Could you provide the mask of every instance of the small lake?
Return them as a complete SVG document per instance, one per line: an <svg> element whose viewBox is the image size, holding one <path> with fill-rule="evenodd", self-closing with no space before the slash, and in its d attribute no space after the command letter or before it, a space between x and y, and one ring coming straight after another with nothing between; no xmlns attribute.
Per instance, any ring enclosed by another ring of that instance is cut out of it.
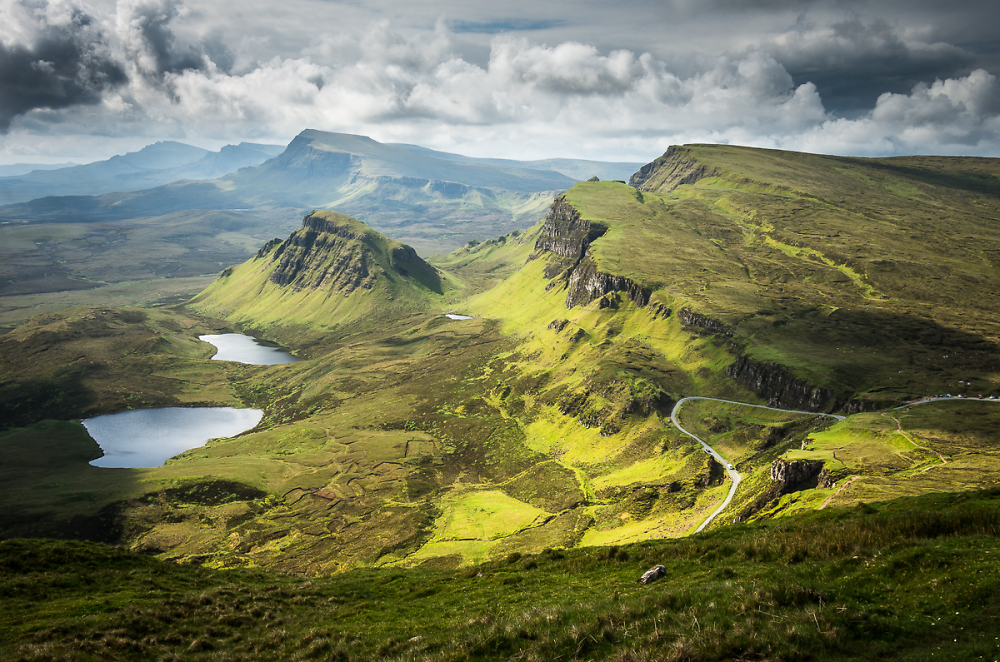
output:
<svg viewBox="0 0 1000 662"><path fill-rule="evenodd" d="M446 314L446 317L453 320L469 320L474 318L472 316L457 314Z"/></svg>
<svg viewBox="0 0 1000 662"><path fill-rule="evenodd" d="M215 346L218 350L211 360L230 361L256 365L275 365L289 363L300 360L282 348L246 335L236 333L213 335L203 335L198 338Z"/></svg>
<svg viewBox="0 0 1000 662"><path fill-rule="evenodd" d="M82 420L82 424L104 452L104 456L89 463L94 466L106 468L142 468L162 466L168 459L190 449L203 446L210 439L231 437L253 428L261 421L264 412L256 409L238 409L226 407L169 407L134 410Z"/></svg>

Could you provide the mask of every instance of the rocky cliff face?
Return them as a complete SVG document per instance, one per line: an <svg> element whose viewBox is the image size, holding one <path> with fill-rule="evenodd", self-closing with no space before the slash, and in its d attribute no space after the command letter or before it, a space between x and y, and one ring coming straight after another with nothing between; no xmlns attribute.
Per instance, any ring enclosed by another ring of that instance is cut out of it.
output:
<svg viewBox="0 0 1000 662"><path fill-rule="evenodd" d="M330 212L313 212L304 218L302 227L283 242L275 240L267 243L258 253L258 258L269 258L275 265L269 277L270 281L278 285L291 287L297 290L316 289L340 292L348 294L358 289L370 290L379 278L391 270L403 276L409 276L412 270L425 280L434 273L434 269L420 259L411 247L390 241L350 217Z"/></svg>
<svg viewBox="0 0 1000 662"><path fill-rule="evenodd" d="M684 184L692 184L704 178L715 176L719 174L715 169L699 162L694 158L689 150L683 147L671 146L664 155L645 165L630 178L629 185L643 191L667 193Z"/></svg>
<svg viewBox="0 0 1000 662"><path fill-rule="evenodd" d="M567 292L566 307L571 308L577 305L584 305L611 292L622 292L639 307L647 306L652 290L643 287L628 278L606 274L598 271L596 264L589 255L585 255L574 268L570 269L566 282Z"/></svg>
<svg viewBox="0 0 1000 662"><path fill-rule="evenodd" d="M696 313L688 308L682 308L678 314L678 318L682 325L686 327L690 327L710 333L718 334L729 337L733 336L733 332L728 326L723 323L700 314Z"/></svg>
<svg viewBox="0 0 1000 662"><path fill-rule="evenodd" d="M820 461L797 460L789 461L779 458L772 462L770 473L770 477L772 481L783 483L787 491L810 480L820 472L824 464Z"/></svg>
<svg viewBox="0 0 1000 662"><path fill-rule="evenodd" d="M550 208L535 245L535 253L550 253L561 259L551 259L546 269L546 277L552 278L568 268L572 268L584 255L592 242L606 233L607 227L601 224L583 220L577 210L560 195L554 201Z"/></svg>
<svg viewBox="0 0 1000 662"><path fill-rule="evenodd" d="M275 238L265 243L258 251L255 256L255 259L259 259L264 257L277 247L282 244L282 240L279 238Z"/></svg>
<svg viewBox="0 0 1000 662"><path fill-rule="evenodd" d="M801 379L794 377L786 367L777 364L757 362L745 356L739 356L726 370L726 374L738 383L765 398L771 406L809 411L825 411L833 396L832 390L818 388Z"/></svg>
<svg viewBox="0 0 1000 662"><path fill-rule="evenodd" d="M612 292L622 292L638 306L647 306L652 290L624 277L599 272L596 262L590 252L591 243L606 233L608 228L602 224L582 219L576 209L566 201L564 196L558 196L551 207L535 245L535 255L546 254L553 255L545 269L546 278L554 279L548 287L562 286L567 290L566 307L571 308L578 305L585 305Z"/></svg>

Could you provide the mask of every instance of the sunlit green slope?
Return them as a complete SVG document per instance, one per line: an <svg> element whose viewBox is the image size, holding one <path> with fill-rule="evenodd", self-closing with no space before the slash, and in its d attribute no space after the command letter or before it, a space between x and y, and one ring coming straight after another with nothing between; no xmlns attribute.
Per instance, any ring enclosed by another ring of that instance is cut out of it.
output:
<svg viewBox="0 0 1000 662"><path fill-rule="evenodd" d="M252 260L227 270L222 277L194 300L193 305L198 309L254 326L279 326L312 325L322 327L344 326L369 318L392 318L425 308L430 301L440 299L445 290L440 275L408 246L390 239L352 218L335 212L315 211L305 217L303 227L284 241L275 240L265 245Z"/></svg>
<svg viewBox="0 0 1000 662"><path fill-rule="evenodd" d="M554 449L565 463L591 473L595 484L618 481L621 488L665 484L670 471L639 472L640 462L606 478L593 470L594 457L611 457L583 431L561 434L572 421L621 443L633 438L635 415L654 393L669 402L685 395L711 396L797 409L856 411L884 408L930 393L997 393L997 338L992 291L996 273L988 267L999 200L990 180L1000 168L994 159L924 159L873 161L718 147L675 148L635 177L653 192L613 183L580 183L559 199L536 234L534 258L504 283L469 300L468 310L502 320L506 331L523 339L519 371L537 376L539 389L522 407L529 443ZM988 400L982 402L925 404L914 410L860 415L833 425L798 416L709 402L688 404L681 420L733 461L745 477L725 518L749 518L908 494L967 489L997 484L1000 468L996 430L1000 407ZM913 189L949 214L931 223L900 191ZM849 182L883 169L896 172L858 195ZM789 461L805 473L801 481L777 480L774 466ZM589 531L586 540L628 539L628 526L617 525L601 535ZM629 526L640 535L656 534L652 519L642 516ZM893 222L877 217L874 208L899 203ZM977 243L953 241L957 231L981 240ZM775 179L752 182L744 172ZM884 260L891 251L907 260ZM898 278L901 263L909 277Z"/></svg>
<svg viewBox="0 0 1000 662"><path fill-rule="evenodd" d="M582 217L609 225L608 234L593 243L593 257L603 272L626 276L672 298L676 303L724 324L738 348L752 358L786 365L807 382L830 390L836 400L893 401L935 392L991 392L1000 370L996 293L1000 280L996 262L1000 246L1000 162L995 159L853 159L720 146L677 147L638 173L633 181L639 189L619 185L581 183L565 195Z"/></svg>

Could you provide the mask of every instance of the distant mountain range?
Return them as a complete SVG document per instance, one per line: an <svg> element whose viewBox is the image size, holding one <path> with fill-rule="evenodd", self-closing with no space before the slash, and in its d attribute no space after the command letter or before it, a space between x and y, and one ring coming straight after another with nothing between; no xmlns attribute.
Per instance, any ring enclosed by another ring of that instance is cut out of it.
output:
<svg viewBox="0 0 1000 662"><path fill-rule="evenodd" d="M135 153L84 166L0 180L0 199L21 201L0 208L0 220L26 222L80 222L148 217L189 210L329 209L355 216L381 232L408 243L425 255L451 250L472 240L480 240L528 226L541 218L555 194L572 186L582 176L625 177L641 165L563 159L529 162L465 157L409 145L383 144L363 136L305 130L284 149L245 143L214 153L179 143L158 143Z"/></svg>
<svg viewBox="0 0 1000 662"><path fill-rule="evenodd" d="M258 165L282 152L283 146L248 143L226 146L215 152L178 142L167 141L155 143L135 152L88 164L55 168L31 165L32 171L18 173L13 165L11 176L0 177L0 202L8 204L24 202L43 197L59 196L99 195L112 192L133 191L151 188L179 180L204 180L213 179L245 167Z"/></svg>
<svg viewBox="0 0 1000 662"><path fill-rule="evenodd" d="M639 169L646 164L635 162L607 162L577 159L555 158L531 161L521 161L505 159L467 157L462 155L437 151L415 145L395 143L391 146L416 153L458 162L521 168L534 170L553 171L560 173L576 181L586 180L596 176L602 180L616 180L625 182Z"/></svg>
<svg viewBox="0 0 1000 662"><path fill-rule="evenodd" d="M32 164L24 163L4 165L0 165L0 177L14 177L26 174L36 170L54 170L73 167L80 164L70 162L59 164Z"/></svg>

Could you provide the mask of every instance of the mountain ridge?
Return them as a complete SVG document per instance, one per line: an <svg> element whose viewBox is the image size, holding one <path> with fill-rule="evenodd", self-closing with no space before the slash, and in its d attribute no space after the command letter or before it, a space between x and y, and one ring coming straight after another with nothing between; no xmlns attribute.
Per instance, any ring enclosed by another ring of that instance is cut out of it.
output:
<svg viewBox="0 0 1000 662"><path fill-rule="evenodd" d="M471 240L478 240L530 225L542 216L555 192L569 187L575 181L556 172L512 167L455 162L414 153L376 142L369 137L330 133L306 129L277 156L260 165L230 173L215 180L191 182L179 181L141 191L106 193L99 196L67 198L49 197L0 207L0 217L10 222L84 222L145 217L194 209L212 210L292 208L296 209L331 208L360 218L383 233L392 234L426 254L451 250Z"/></svg>
<svg viewBox="0 0 1000 662"><path fill-rule="evenodd" d="M40 655L119 654L206 659L229 656L458 659L585 658L647 660L988 658L995 653L1000 480L1000 386L999 282L1000 160L858 159L690 144L672 148L628 184L583 181L554 198L541 222L422 261L412 249L339 212L313 209L287 238L271 240L185 307L132 310L86 307L43 315L0 338L0 355L12 372L0 385L0 402L25 426L0 430L0 538L58 536L104 540L129 550L61 541L0 541L5 616L11 625L0 647L28 661ZM101 451L74 417L140 407L211 404L264 409L259 428L182 454L153 469L107 471L85 464ZM301 360L284 366L246 366L213 361L200 333L242 330L291 348ZM935 393L970 394L968 399L923 397Z"/></svg>
<svg viewBox="0 0 1000 662"><path fill-rule="evenodd" d="M238 145L227 145L216 152L174 141L160 141L133 152L89 164L51 169L35 170L16 177L0 178L0 200L5 204L25 203L35 199L77 195L86 196L142 190L184 179L199 180L213 179L241 168L257 165L274 156L281 150L278 146L242 142Z"/></svg>

